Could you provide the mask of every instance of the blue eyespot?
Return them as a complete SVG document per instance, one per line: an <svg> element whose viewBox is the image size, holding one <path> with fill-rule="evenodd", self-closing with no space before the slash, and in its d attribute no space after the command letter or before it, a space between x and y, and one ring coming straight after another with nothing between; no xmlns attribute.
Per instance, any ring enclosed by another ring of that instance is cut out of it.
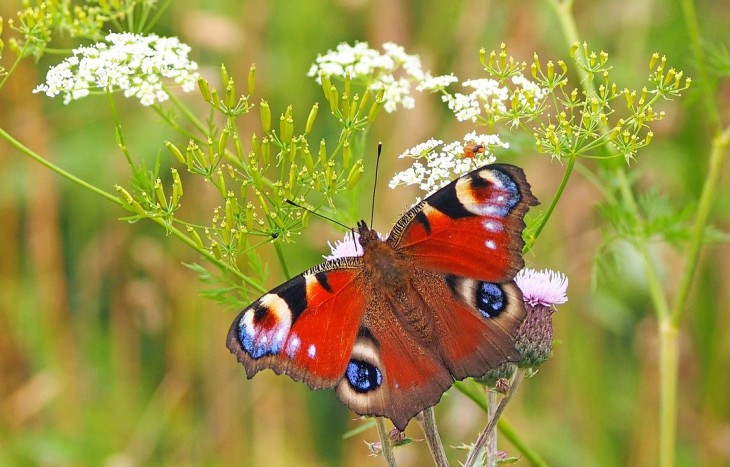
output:
<svg viewBox="0 0 730 467"><path fill-rule="evenodd" d="M489 318L493 318L497 316L502 312L506 305L506 298L503 290L498 284L486 282L481 282L476 291L476 304L477 308L484 317Z"/></svg>
<svg viewBox="0 0 730 467"><path fill-rule="evenodd" d="M348 364L345 375L350 385L356 392L363 393L376 389L382 384L382 374L378 368L371 364L360 360L351 360Z"/></svg>

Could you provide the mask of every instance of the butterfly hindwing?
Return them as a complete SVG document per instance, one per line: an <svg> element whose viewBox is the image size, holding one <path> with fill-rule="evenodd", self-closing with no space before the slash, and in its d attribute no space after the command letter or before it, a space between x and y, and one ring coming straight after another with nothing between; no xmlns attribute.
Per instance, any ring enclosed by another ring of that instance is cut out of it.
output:
<svg viewBox="0 0 730 467"><path fill-rule="evenodd" d="M245 367L249 379L261 370L269 367L278 374L287 374L295 380L304 382L314 389L334 387L344 374L365 308L364 297L356 279L358 275L357 258L347 258L340 261L330 261L299 275L270 291L241 312L234 321L229 331L227 342L228 347Z"/></svg>
<svg viewBox="0 0 730 467"><path fill-rule="evenodd" d="M524 265L521 254L524 243L521 236L524 225L523 217L529 206L537 204L537 199L532 195L522 170L518 167L504 164L495 164L482 167L453 181L412 208L398 221L388 239L388 243L409 254L420 266L458 275L493 282L508 282Z"/></svg>

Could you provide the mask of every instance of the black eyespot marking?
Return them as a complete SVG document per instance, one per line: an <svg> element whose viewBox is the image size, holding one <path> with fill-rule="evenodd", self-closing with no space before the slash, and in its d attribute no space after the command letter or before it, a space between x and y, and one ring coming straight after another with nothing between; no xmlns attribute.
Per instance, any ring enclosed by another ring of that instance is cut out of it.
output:
<svg viewBox="0 0 730 467"><path fill-rule="evenodd" d="M379 346L379 342L378 341L367 327L361 327L358 331L357 337L359 338L363 338L368 340L371 342L377 347Z"/></svg>
<svg viewBox="0 0 730 467"><path fill-rule="evenodd" d="M382 383L382 374L378 368L371 364L360 360L351 360L348 364L345 375L350 386L358 393L365 393L377 389Z"/></svg>
<svg viewBox="0 0 730 467"><path fill-rule="evenodd" d="M480 176L479 172L473 172L470 177L471 185L472 188L483 188L488 187L490 183L481 176Z"/></svg>
<svg viewBox="0 0 730 467"><path fill-rule="evenodd" d="M324 272L319 272L315 274L315 278L317 281L327 292L332 293L333 291L332 287L331 286L328 282L327 274Z"/></svg>
<svg viewBox="0 0 730 467"><path fill-rule="evenodd" d="M258 323L262 321L268 313L268 309L264 307L263 307L259 304L255 304L256 307L254 311L253 321L254 323Z"/></svg>
<svg viewBox="0 0 730 467"><path fill-rule="evenodd" d="M500 285L498 284L486 282L481 282L476 290L476 304L477 308L484 317L489 318L493 318L497 316L503 311L506 306L507 302L505 294Z"/></svg>
<svg viewBox="0 0 730 467"><path fill-rule="evenodd" d="M289 281L277 287L270 292L271 294L275 294L285 301L291 313L291 320L293 324L301 313L307 308L306 285L306 280L303 275L300 274Z"/></svg>
<svg viewBox="0 0 730 467"><path fill-rule="evenodd" d="M446 282L450 289L451 289L452 293L457 294L458 278L458 276L454 275L447 275L445 278Z"/></svg>
<svg viewBox="0 0 730 467"><path fill-rule="evenodd" d="M415 221L419 222L423 226L427 236L431 234L431 226L429 221L427 217L423 212L424 211L420 211L414 218Z"/></svg>
<svg viewBox="0 0 730 467"><path fill-rule="evenodd" d="M429 205L453 219L474 216L475 214L467 210L458 198L456 188L457 180L452 182L429 197L426 200Z"/></svg>

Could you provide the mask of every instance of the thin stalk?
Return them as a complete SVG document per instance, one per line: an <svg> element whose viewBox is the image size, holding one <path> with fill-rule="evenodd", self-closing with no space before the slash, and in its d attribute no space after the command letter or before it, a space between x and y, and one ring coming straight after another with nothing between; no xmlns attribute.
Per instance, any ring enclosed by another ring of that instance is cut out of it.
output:
<svg viewBox="0 0 730 467"><path fill-rule="evenodd" d="M669 317L661 320L659 327L660 353L660 382L661 386L660 395L660 467L671 467L675 465L675 459L677 416L677 390L679 359L678 342L678 328Z"/></svg>
<svg viewBox="0 0 730 467"><path fill-rule="evenodd" d="M448 467L448 463L440 436L437 428L433 406L425 409L416 419L420 425L425 435L427 443L435 464L438 467Z"/></svg>
<svg viewBox="0 0 730 467"><path fill-rule="evenodd" d="M526 240L526 244L523 248L523 254L524 254L530 251L534 245L538 236L544 228L552 214L566 187L572 173L576 160L576 156L571 156L568 161L560 184L547 210L541 219L533 234Z"/></svg>
<svg viewBox="0 0 730 467"><path fill-rule="evenodd" d="M286 262L286 258L283 251L280 241L273 240L273 242L276 253L281 267L287 280L292 278L290 273Z"/></svg>
<svg viewBox="0 0 730 467"><path fill-rule="evenodd" d="M166 85L163 85L163 88L173 104L177 107L196 128L203 134L207 135L208 131L206 127L177 97L170 91Z"/></svg>
<svg viewBox="0 0 730 467"><path fill-rule="evenodd" d="M730 125L713 139L708 170L700 198L690 240L686 262L671 313L672 324L677 326L686 303L698 262L704 238L704 234L711 208L715 199L719 180L728 144L730 144Z"/></svg>
<svg viewBox="0 0 730 467"><path fill-rule="evenodd" d="M118 146L124 155L132 172L136 171L135 170L134 163L127 149L122 129L122 127L111 92L107 91L106 93L112 113L113 118L115 126L115 131L117 143Z"/></svg>
<svg viewBox="0 0 730 467"><path fill-rule="evenodd" d="M501 400L494 413L484 430L481 432L464 465L466 467L474 467L478 454L484 447L491 432L495 427L502 413L514 395L524 377L525 370L518 368L512 380L509 391L507 393Z"/></svg>
<svg viewBox="0 0 730 467"><path fill-rule="evenodd" d="M721 124L715 96L715 92L712 86L712 81L709 76L705 60L705 55L702 49L702 39L700 35L695 5L693 0L682 0L681 5L684 16L690 45L692 49L699 78L697 82L701 90L706 113L708 115L713 127L719 128Z"/></svg>
<svg viewBox="0 0 730 467"><path fill-rule="evenodd" d="M397 464L394 455L388 431L383 418L381 417L376 417L375 419L378 432L381 443L381 451L386 462L389 467L397 467Z"/></svg>
<svg viewBox="0 0 730 467"><path fill-rule="evenodd" d="M487 467L495 467L497 460L497 430L492 430L487 438L486 449L486 463ZM497 392L486 387L486 392L488 407L488 419L490 420L494 418L497 406Z"/></svg>
<svg viewBox="0 0 730 467"><path fill-rule="evenodd" d="M165 0L160 6L155 14L152 18L143 29L143 33L146 34L156 25L159 19L171 2L173 0Z"/></svg>
<svg viewBox="0 0 730 467"><path fill-rule="evenodd" d="M497 428L502 436L512 444L519 452L522 456L536 466L546 466L547 464L542 457L523 440L509 422L502 416L498 421ZM470 399L486 413L488 410L487 403L483 397L475 391L470 390L470 385L462 381L454 381L454 387Z"/></svg>
<svg viewBox="0 0 730 467"><path fill-rule="evenodd" d="M532 465L538 467L547 467L547 462L535 451L528 446L519 436L517 432L507 420L502 416L498 421L497 426L498 430L505 440L509 441L522 456L526 460Z"/></svg>
<svg viewBox="0 0 730 467"><path fill-rule="evenodd" d="M6 82L12 74L15 69L19 64L23 57L26 49L25 46L18 54L12 65L10 67L6 72L4 77L0 81L0 90L4 86Z"/></svg>
<svg viewBox="0 0 730 467"><path fill-rule="evenodd" d="M70 181L94 193L111 202L124 206L123 202L117 196L107 192L83 180L64 170L36 153L21 143L0 127L0 135L13 146L21 152L41 164Z"/></svg>

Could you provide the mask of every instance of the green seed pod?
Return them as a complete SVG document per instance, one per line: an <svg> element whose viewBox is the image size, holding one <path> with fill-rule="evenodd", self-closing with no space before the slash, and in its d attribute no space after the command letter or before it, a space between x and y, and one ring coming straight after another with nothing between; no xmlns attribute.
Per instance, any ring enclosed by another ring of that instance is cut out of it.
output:
<svg viewBox="0 0 730 467"><path fill-rule="evenodd" d="M271 111L268 102L264 100L261 100L260 107L261 121L263 130L265 134L269 132L271 128Z"/></svg>
<svg viewBox="0 0 730 467"><path fill-rule="evenodd" d="M255 87L255 76L256 68L255 64L252 64L249 69L248 76L248 94L249 96L253 95Z"/></svg>
<svg viewBox="0 0 730 467"><path fill-rule="evenodd" d="M198 87L201 94L201 95L206 102L211 102L211 94L210 90L209 83L207 80L202 77L201 76L198 80Z"/></svg>
<svg viewBox="0 0 730 467"><path fill-rule="evenodd" d="M319 107L318 103L315 103L310 111L305 127L305 134L309 134L312 130L315 121L317 116Z"/></svg>
<svg viewBox="0 0 730 467"><path fill-rule="evenodd" d="M182 153L181 152L172 142L168 141L165 142L166 147L175 157L181 164L186 164L186 160Z"/></svg>
<svg viewBox="0 0 730 467"><path fill-rule="evenodd" d="M363 163L361 159L358 159L353 165L348 175L347 180L347 188L353 188L357 183L360 179L362 174L364 171Z"/></svg>

